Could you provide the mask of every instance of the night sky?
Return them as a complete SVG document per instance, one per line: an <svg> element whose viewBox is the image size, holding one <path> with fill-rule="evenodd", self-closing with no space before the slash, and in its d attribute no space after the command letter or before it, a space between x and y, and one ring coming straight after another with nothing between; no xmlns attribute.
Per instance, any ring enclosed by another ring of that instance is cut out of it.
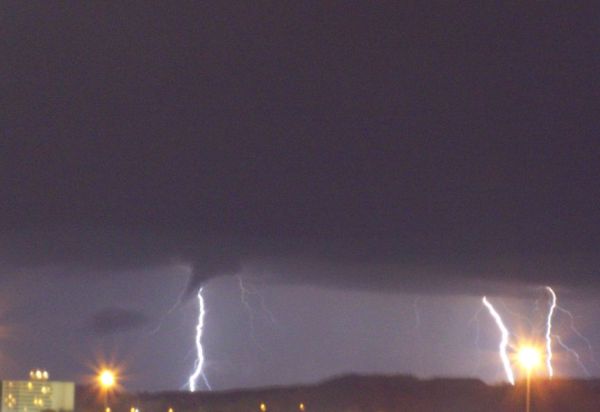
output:
<svg viewBox="0 0 600 412"><path fill-rule="evenodd" d="M82 381L101 356L125 365L128 389L181 389L194 365L194 330L197 314L196 292L202 285L207 309L205 335L206 374L215 389L312 382L342 373L410 373L419 376L475 376L494 383L504 378L495 351L499 332L481 305L481 295L490 295L515 333L542 338L540 327L549 299L542 286L554 286L561 304L574 312L573 324L590 339L592 349L572 330L570 317L557 313L557 333L579 352L589 375L600 376L593 347L600 348L600 250L600 100L600 16L596 7L538 2L525 5L442 5L419 8L390 3L285 2L269 6L231 2L3 2L0 11L0 378L22 378L30 368L46 367L54 378ZM586 371L564 352L556 361L559 376L586 376ZM240 278L248 293L240 295Z"/></svg>

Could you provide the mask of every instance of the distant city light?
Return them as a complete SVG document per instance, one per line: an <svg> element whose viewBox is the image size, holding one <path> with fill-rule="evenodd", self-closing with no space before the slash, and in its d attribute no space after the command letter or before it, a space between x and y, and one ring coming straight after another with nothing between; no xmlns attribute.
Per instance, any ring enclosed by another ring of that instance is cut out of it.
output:
<svg viewBox="0 0 600 412"><path fill-rule="evenodd" d="M49 376L48 372L44 370L36 369L37 370L32 370L29 372L29 376L31 380L48 380Z"/></svg>

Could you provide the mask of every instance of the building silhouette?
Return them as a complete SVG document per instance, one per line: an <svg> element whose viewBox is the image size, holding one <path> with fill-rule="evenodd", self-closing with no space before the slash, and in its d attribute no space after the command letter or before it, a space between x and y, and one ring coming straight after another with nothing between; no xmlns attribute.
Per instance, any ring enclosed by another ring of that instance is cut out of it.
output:
<svg viewBox="0 0 600 412"><path fill-rule="evenodd" d="M37 369L30 372L28 380L2 380L1 385L1 397L2 401L0 412L47 412L51 411L60 412L71 412L74 410L75 390L75 386L74 382L67 382L53 381L49 380L49 375L47 371Z"/></svg>

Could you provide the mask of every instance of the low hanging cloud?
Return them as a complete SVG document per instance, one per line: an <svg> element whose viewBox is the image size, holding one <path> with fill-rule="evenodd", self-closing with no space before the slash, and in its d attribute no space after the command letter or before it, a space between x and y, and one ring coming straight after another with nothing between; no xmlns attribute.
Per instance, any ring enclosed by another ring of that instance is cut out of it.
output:
<svg viewBox="0 0 600 412"><path fill-rule="evenodd" d="M210 235L183 237L175 233L158 236L151 231L135 233L123 231L56 231L36 232L0 237L0 267L5 277L29 270L44 276L71 276L81 281L94 276L137 276L142 283L144 271L178 265L189 267L190 277L187 288L182 292L181 301L190 298L200 286L218 276L249 275L274 284L300 284L331 288L367 290L378 292L407 292L431 294L525 294L537 287L547 285L593 291L600 289L598 274L600 260L594 253L546 254L529 251L518 254L509 250L495 255L474 250L459 253L451 248L415 252L413 245L390 240L372 239L365 241L339 239L331 242L321 238L310 242L300 239L286 240L229 238ZM98 314L93 323L95 331L102 333L125 330L143 323L143 316L120 309L111 309Z"/></svg>

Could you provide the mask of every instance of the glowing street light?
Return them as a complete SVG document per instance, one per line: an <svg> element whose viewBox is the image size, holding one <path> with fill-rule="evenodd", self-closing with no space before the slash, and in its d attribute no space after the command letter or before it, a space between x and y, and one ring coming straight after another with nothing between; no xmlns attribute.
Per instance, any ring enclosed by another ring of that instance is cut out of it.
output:
<svg viewBox="0 0 600 412"><path fill-rule="evenodd" d="M519 363L521 364L526 371L530 372L537 366L541 364L541 354L535 347L525 346L519 350L517 355Z"/></svg>
<svg viewBox="0 0 600 412"><path fill-rule="evenodd" d="M105 412L111 412L111 411L108 405L108 393L116 384L117 379L115 372L109 369L102 369L97 376L97 380L101 389L103 393L104 405Z"/></svg>
<svg viewBox="0 0 600 412"><path fill-rule="evenodd" d="M263 402L262 404L261 402L259 407L261 412L265 412L267 411L267 407L265 403Z"/></svg>
<svg viewBox="0 0 600 412"><path fill-rule="evenodd" d="M116 383L116 377L114 372L110 370L106 369L104 369L99 373L98 377L98 381L101 387L105 390L110 390Z"/></svg>
<svg viewBox="0 0 600 412"><path fill-rule="evenodd" d="M517 355L517 359L519 363L526 372L526 412L530 412L531 408L530 406L531 400L531 376L533 369L540 365L542 361L542 357L539 350L532 346L524 346L518 351Z"/></svg>

